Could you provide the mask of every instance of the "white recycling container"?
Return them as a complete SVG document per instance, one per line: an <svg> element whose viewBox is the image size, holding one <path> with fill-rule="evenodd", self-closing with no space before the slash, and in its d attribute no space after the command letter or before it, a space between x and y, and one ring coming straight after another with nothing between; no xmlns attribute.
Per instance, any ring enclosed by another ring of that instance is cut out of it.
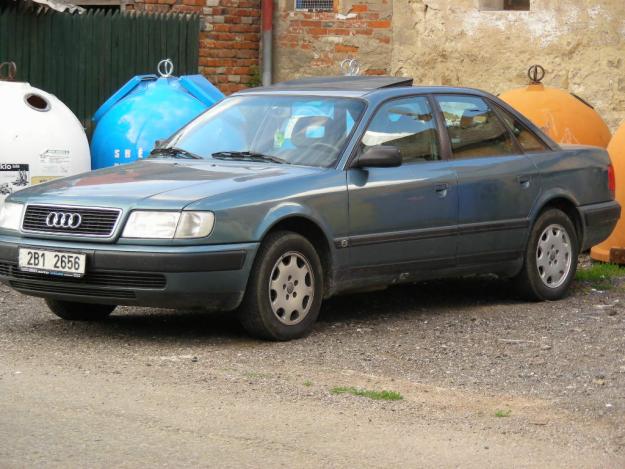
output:
<svg viewBox="0 0 625 469"><path fill-rule="evenodd" d="M12 81L16 66L9 64L9 74L0 80L0 204L13 192L34 184L91 170L90 152L85 132L80 122L68 107L53 95L32 86L28 83Z"/></svg>

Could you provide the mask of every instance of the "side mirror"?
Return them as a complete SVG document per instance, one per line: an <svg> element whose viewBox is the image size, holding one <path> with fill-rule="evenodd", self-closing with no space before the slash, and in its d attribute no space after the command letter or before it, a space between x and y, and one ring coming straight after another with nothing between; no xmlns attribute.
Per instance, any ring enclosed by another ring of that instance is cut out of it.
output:
<svg viewBox="0 0 625 469"><path fill-rule="evenodd" d="M159 139L155 141L155 143L154 148L156 149L161 148L166 141L166 139Z"/></svg>
<svg viewBox="0 0 625 469"><path fill-rule="evenodd" d="M358 168L375 167L399 167L402 163L402 157L399 149L394 146L389 146L377 145L369 148L357 158L353 166Z"/></svg>

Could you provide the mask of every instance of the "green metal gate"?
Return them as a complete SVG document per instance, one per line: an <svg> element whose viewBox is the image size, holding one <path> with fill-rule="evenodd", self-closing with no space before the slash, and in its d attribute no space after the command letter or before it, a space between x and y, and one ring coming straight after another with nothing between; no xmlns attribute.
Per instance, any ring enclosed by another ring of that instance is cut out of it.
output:
<svg viewBox="0 0 625 469"><path fill-rule="evenodd" d="M7 8L0 10L0 62L13 61L17 66L17 80L25 81L54 94L71 108L89 131L91 126L90 119L97 108L116 90L134 75L156 73L157 62L166 57L174 61L176 75L198 73L200 21L198 15L158 14L145 14L90 10L82 14L71 14L48 11L39 13L29 10Z"/></svg>

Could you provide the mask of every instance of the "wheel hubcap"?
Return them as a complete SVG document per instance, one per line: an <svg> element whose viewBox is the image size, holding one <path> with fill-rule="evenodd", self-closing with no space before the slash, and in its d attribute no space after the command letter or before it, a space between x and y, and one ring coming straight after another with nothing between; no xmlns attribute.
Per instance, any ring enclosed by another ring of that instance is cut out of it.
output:
<svg viewBox="0 0 625 469"><path fill-rule="evenodd" d="M539 239L536 252L536 263L539 275L543 284L550 288L557 288L565 282L571 269L572 261L572 250L570 240L567 232L561 225L553 224L547 227L542 233Z"/></svg>
<svg viewBox="0 0 625 469"><path fill-rule="evenodd" d="M273 267L269 282L269 297L273 313L280 322L287 325L294 325L302 321L311 309L314 293L314 276L308 260L301 254L297 252L288 252L279 258Z"/></svg>

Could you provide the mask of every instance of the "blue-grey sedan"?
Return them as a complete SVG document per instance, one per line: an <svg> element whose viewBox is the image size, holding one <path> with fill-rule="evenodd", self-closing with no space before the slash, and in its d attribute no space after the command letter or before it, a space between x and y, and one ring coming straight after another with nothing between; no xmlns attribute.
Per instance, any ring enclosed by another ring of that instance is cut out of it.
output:
<svg viewBox="0 0 625 469"><path fill-rule="evenodd" d="M527 298L555 300L566 294L575 274L578 253L607 238L621 213L614 199L614 178L607 153L600 148L558 145L525 118L497 98L480 90L444 87L413 87L410 80L384 77L311 78L242 92L223 100L165 141L144 161L48 182L9 195L0 212L0 281L25 294L43 297L54 314L69 320L105 319L118 305L236 310L244 329L256 337L281 341L305 336L315 324L323 299L335 294L427 279L489 273L513 279Z"/></svg>

